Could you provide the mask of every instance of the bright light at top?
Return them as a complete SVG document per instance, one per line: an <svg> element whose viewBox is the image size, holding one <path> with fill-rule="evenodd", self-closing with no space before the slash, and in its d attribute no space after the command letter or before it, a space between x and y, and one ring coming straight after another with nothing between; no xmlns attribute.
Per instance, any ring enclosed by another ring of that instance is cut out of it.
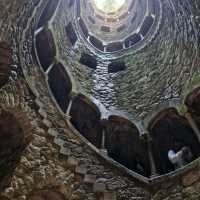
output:
<svg viewBox="0 0 200 200"><path fill-rule="evenodd" d="M121 8L124 4L126 0L94 0L94 2L98 9L106 13L115 12Z"/></svg>

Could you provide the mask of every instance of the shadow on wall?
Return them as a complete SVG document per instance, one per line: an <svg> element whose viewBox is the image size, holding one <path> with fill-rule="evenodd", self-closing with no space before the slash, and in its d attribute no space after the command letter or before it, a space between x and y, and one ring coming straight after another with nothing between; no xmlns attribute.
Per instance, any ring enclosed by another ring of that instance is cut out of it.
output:
<svg viewBox="0 0 200 200"><path fill-rule="evenodd" d="M0 196L0 199L3 200L11 200L9 199L8 198L4 196Z"/></svg>
<svg viewBox="0 0 200 200"><path fill-rule="evenodd" d="M4 86L8 81L9 79L10 74L11 76L11 66L10 68L11 60L11 49L10 49L8 44L4 42L0 42L0 88Z"/></svg>
<svg viewBox="0 0 200 200"><path fill-rule="evenodd" d="M28 197L28 200L65 200L65 199L64 195L59 192L52 190L43 190L35 192Z"/></svg>
<svg viewBox="0 0 200 200"><path fill-rule="evenodd" d="M32 128L30 123L26 115L23 113L12 108L11 110L7 110L1 109L0 118L0 173L0 191L9 186L13 173L19 162L23 151L32 139Z"/></svg>

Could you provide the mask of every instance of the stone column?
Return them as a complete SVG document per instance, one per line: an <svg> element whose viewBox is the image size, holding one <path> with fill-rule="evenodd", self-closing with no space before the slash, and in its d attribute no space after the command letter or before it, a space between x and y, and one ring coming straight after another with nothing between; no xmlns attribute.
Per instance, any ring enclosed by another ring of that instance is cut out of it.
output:
<svg viewBox="0 0 200 200"><path fill-rule="evenodd" d="M101 147L100 152L101 150L101 153L107 156L108 152L107 154L107 149L105 147L105 130L103 130L102 135Z"/></svg>
<svg viewBox="0 0 200 200"><path fill-rule="evenodd" d="M126 49L125 42L123 42L123 49Z"/></svg>
<svg viewBox="0 0 200 200"><path fill-rule="evenodd" d="M151 178L156 177L154 176L158 176L158 174L156 168L155 161L153 156L152 147L152 138L151 138L149 133L145 133L147 134L147 148L149 156L150 161L151 173Z"/></svg>
<svg viewBox="0 0 200 200"><path fill-rule="evenodd" d="M186 112L184 116L185 116L185 117L188 121L190 125L198 139L198 140L200 144L200 131L196 123L192 117L191 113L187 112Z"/></svg>

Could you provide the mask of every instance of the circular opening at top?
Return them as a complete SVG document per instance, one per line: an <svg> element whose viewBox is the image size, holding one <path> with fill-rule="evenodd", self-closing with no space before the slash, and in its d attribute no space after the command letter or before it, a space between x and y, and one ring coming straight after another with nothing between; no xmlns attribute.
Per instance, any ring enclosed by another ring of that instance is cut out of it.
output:
<svg viewBox="0 0 200 200"><path fill-rule="evenodd" d="M106 13L112 13L117 11L124 5L126 0L94 0L94 2L97 8L103 12Z"/></svg>

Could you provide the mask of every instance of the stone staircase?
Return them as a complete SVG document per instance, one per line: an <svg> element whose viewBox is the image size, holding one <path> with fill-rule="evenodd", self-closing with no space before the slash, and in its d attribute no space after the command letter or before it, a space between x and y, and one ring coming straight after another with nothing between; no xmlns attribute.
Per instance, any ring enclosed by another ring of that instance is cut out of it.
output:
<svg viewBox="0 0 200 200"><path fill-rule="evenodd" d="M84 185L90 188L90 191L96 195L96 199L101 200L114 200L118 199L118 189L108 189L113 187L108 183L105 177L103 173L93 173L96 166L100 168L105 168L104 163L98 160L96 154L92 157L84 157L84 151L90 151L90 154L95 154L91 149L77 138L73 132L68 129L65 120L60 115L56 114L58 112L54 106L52 101L49 97L48 91L44 89L46 85L41 82L41 79L39 84L39 79L33 69L34 80L29 80L32 85L32 88L35 94L35 99L34 101L38 108L37 111L41 118L42 126L45 132L46 138L50 137L52 142L59 148L59 157L66 161L66 170L70 169L78 179L80 184ZM148 193L144 193L142 188L134 186L134 192L129 195L131 200L132 199L150 200ZM93 157L96 160L93 164ZM13 97L19 100L19 97ZM91 168L93 169L91 173ZM123 192L123 189L120 190Z"/></svg>
<svg viewBox="0 0 200 200"><path fill-rule="evenodd" d="M66 129L53 127L52 122L51 122L55 117L51 119L47 118L49 117L49 113L47 113L43 107L44 106L42 102L38 99L36 99L36 104L40 107L38 111L41 116L43 119L42 121L45 126L48 130L47 132L51 137L53 139L53 143L59 147L59 153L61 158L67 160L67 164L66 168L71 170L75 175L75 176L79 178L81 183L90 187L91 189L96 195L98 200L115 200L117 199L117 195L116 191L112 191L108 189L109 187L108 183L106 183L106 179L103 176L101 177L90 172L90 168L93 164L89 162L88 163L82 162L81 158L76 157L77 152L73 152L76 150L74 149L80 148L81 144L77 141L68 137L68 132L70 132ZM145 195L147 194L142 194L141 188L136 187L135 190L135 194L133 193L131 194L131 198L129 199L138 199L149 200L149 198Z"/></svg>
<svg viewBox="0 0 200 200"><path fill-rule="evenodd" d="M73 153L73 149L78 147L78 145L74 140L73 147L71 149L69 144L73 141L69 139L66 135L59 133L62 130L56 130L56 129L52 127L52 123L47 119L48 114L41 108L38 111L43 118L43 123L48 129L47 133L54 138L53 141L59 148L59 152L62 157L63 158L67 160L67 168L71 170L75 175L76 176L81 178L83 183L91 187L93 192L96 193L100 200L115 200L117 199L116 194L115 192L111 192L107 190L106 185L107 184L103 183L99 182L99 179L95 175L88 173L88 166L81 164L81 162L75 157ZM38 103L38 107L42 105L40 101L36 100L36 101ZM67 130L63 130L64 133Z"/></svg>
<svg viewBox="0 0 200 200"><path fill-rule="evenodd" d="M106 184L104 183L99 182L99 180L95 175L88 173L88 166L82 165L80 161L79 163L79 160L73 156L73 150L71 150L68 146L68 140L67 136L63 135L58 133L55 129L49 128L48 130L48 134L54 137L54 143L59 146L60 149L59 150L60 155L64 156L67 161L68 166L67 167L72 170L75 175L81 177L84 184L90 185L92 188L93 192L97 194L101 200L115 200L117 199L116 194L115 192L109 192L106 187Z"/></svg>

